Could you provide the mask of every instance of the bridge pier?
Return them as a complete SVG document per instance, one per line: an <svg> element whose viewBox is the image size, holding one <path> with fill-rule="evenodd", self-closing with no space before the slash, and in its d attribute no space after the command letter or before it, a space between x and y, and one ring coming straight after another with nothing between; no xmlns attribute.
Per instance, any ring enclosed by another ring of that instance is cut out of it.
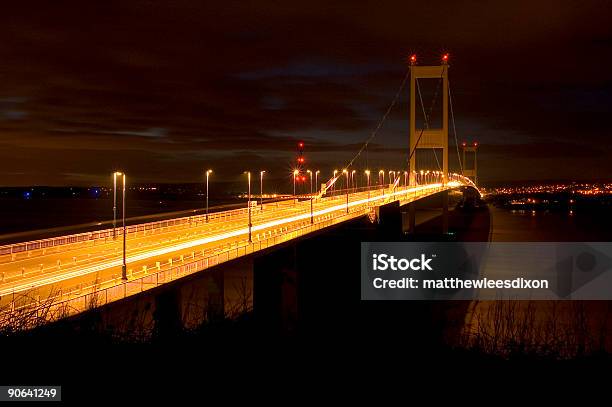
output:
<svg viewBox="0 0 612 407"><path fill-rule="evenodd" d="M398 201L396 201L376 207L376 217L379 229L384 236L388 236L390 238L395 238L403 235L402 227L402 214L400 210L400 205Z"/></svg>
<svg viewBox="0 0 612 407"><path fill-rule="evenodd" d="M408 207L408 212L406 213L408 220L407 218L408 228L408 233L413 234L415 231L416 222L415 218L416 214L416 204L412 202L407 205Z"/></svg>
<svg viewBox="0 0 612 407"><path fill-rule="evenodd" d="M297 306L298 277L296 259L296 243L257 257L253 261L253 310L255 320L259 328L266 332L290 332L296 329L298 313Z"/></svg>
<svg viewBox="0 0 612 407"><path fill-rule="evenodd" d="M165 340L170 339L184 328L189 328L197 326L203 322L214 323L225 320L225 273L231 271L221 268L214 268L194 277L189 280L189 284L185 284L186 281L177 283L165 290L161 290L154 296L153 319L155 326L154 333L158 339Z"/></svg>

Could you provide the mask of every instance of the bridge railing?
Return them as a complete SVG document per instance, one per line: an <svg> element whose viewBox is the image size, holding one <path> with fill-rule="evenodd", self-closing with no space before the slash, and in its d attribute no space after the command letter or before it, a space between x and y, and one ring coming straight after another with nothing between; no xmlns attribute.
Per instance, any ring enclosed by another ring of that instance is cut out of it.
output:
<svg viewBox="0 0 612 407"><path fill-rule="evenodd" d="M78 243L98 240L103 239L107 240L116 236L118 237L123 235L123 228L119 226L115 229L111 228L95 231L29 241L0 246L0 256L20 253L29 251L49 248ZM150 231L176 226L206 222L206 214L201 214L159 221L130 225L126 227L127 234ZM224 220L234 217L248 214L248 208L239 208L234 210L214 212L209 213L208 217L209 221Z"/></svg>

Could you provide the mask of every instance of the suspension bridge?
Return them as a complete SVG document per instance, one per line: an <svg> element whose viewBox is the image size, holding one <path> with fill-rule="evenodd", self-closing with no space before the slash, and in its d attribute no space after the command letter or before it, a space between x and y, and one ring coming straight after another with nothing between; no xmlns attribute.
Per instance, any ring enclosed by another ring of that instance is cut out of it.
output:
<svg viewBox="0 0 612 407"><path fill-rule="evenodd" d="M448 76L447 57L443 57L443 64L435 66L417 66L415 59L411 58L411 66L391 104L376 128L353 158L315 192L270 202L250 201L246 208L215 212L166 220L11 244L0 247L0 315L9 318L20 313L53 320L78 313L132 296L182 278L285 243L351 220L367 216L373 223L379 219L381 208L390 205L407 205L437 194L442 194L444 207L442 233L447 232L448 194L451 190L478 191L474 181L465 174L461 158L457 172L450 172L448 167L449 145L449 107L454 130L454 119ZM367 185L357 188L349 181L355 162L375 137L408 81L410 85L410 136L406 170L373 175L366 169ZM438 79L438 88L428 112L425 108L419 84L421 78ZM430 125L431 113L439 92L442 99L442 127L436 128ZM434 151L435 167L417 168L417 153L421 150ZM424 124L418 129L416 118L417 95L423 112ZM410 225L414 227L414 211L410 211ZM454 131L455 143L459 157L459 145ZM475 179L475 169L468 173ZM370 174L375 181L370 183Z"/></svg>

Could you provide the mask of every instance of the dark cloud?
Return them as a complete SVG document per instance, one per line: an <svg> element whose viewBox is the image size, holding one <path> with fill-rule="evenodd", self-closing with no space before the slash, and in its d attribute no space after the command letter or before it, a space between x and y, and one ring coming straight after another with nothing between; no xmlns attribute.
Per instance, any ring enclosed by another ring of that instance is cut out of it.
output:
<svg viewBox="0 0 612 407"><path fill-rule="evenodd" d="M306 140L309 164L328 172L347 162L375 127L405 74L405 56L415 50L423 63L435 63L442 49L451 51L451 83L459 138L481 140L481 181L503 180L525 175L522 166L538 167L537 177L556 179L575 176L574 172L594 162L600 166L597 174L610 174L612 163L600 157L607 155L608 121L612 104L612 79L608 71L612 58L612 22L604 1L422 2L390 2L256 1L222 2L108 0L104 2L61 1L51 2L16 2L4 5L0 23L0 155L5 169L0 176L0 185L30 184L103 183L113 168L129 169L135 181L198 181L202 168L215 166L217 177L232 179L241 176L243 170L266 168L281 180L289 173L297 140ZM407 128L407 89L361 164L390 168L406 162Z"/></svg>

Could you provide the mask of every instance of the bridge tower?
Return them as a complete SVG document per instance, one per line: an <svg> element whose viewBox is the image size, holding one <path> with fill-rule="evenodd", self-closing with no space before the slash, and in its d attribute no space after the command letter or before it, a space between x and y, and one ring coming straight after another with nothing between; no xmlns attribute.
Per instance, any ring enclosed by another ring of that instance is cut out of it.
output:
<svg viewBox="0 0 612 407"><path fill-rule="evenodd" d="M448 67L448 53L442 57L442 64L438 66L416 66L416 55L410 57L411 66L410 71L410 145L410 159L409 166L411 181L411 185L415 184L414 174L413 171L416 171L416 153L418 149L442 149L442 159L443 183L446 184L448 175ZM416 81L421 78L428 79L440 79L442 82L441 86L442 98L442 128L431 128L431 126L427 126L423 129L416 129L416 110L417 106L416 91Z"/></svg>
<svg viewBox="0 0 612 407"><path fill-rule="evenodd" d="M416 55L412 55L409 60L411 65L410 70L410 99L409 158L410 184L415 186L416 157L417 149L442 149L442 182L444 186L448 181L448 101L449 94L448 83L448 54L444 54L441 59L441 65L433 66L416 66ZM425 117L425 128L417 129L416 118L417 99L416 101L417 79L440 79L442 96L442 122L440 128L432 128L429 118ZM448 191L443 191L442 196L442 234L448 233L449 222L448 209L449 198ZM408 216L409 232L413 234L415 227L415 204L408 204Z"/></svg>
<svg viewBox="0 0 612 407"><path fill-rule="evenodd" d="M471 144L464 142L462 144L462 160L463 176L469 177L473 180L475 185L479 184L478 183L477 174L477 154L478 142L474 142ZM474 160L473 161L473 168L467 168L466 161L466 153L473 153Z"/></svg>

